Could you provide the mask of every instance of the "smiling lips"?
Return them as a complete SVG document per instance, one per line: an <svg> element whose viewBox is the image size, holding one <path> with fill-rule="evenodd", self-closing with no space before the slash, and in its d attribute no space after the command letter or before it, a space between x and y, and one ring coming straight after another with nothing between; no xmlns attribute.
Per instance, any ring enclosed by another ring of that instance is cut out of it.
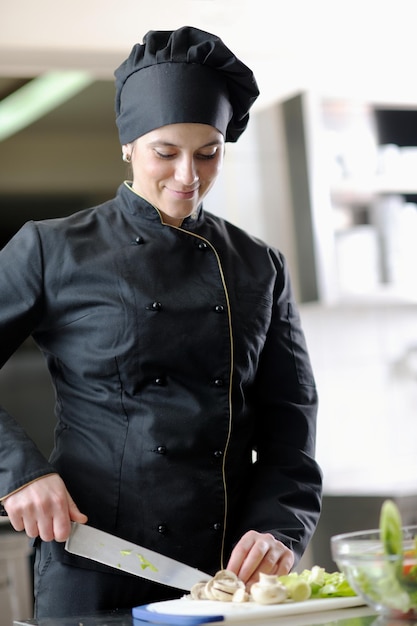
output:
<svg viewBox="0 0 417 626"><path fill-rule="evenodd" d="M181 198L182 199L192 199L197 191L198 191L198 187L190 190L177 190L168 188L171 193Z"/></svg>

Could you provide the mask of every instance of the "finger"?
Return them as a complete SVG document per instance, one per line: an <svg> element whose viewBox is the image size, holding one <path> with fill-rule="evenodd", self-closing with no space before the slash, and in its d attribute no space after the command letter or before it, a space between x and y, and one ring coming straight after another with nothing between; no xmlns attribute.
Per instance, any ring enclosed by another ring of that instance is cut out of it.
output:
<svg viewBox="0 0 417 626"><path fill-rule="evenodd" d="M272 547L265 556L265 557L250 577L246 582L247 589L250 589L251 585L259 580L259 575L261 572L266 574L279 576L288 574L292 569L294 562L294 553L278 541L277 543L277 547Z"/></svg>
<svg viewBox="0 0 417 626"><path fill-rule="evenodd" d="M26 535L30 538L35 538L39 535L39 531L37 522L36 517L29 515L24 515L22 519L23 521L23 529L26 533Z"/></svg>
<svg viewBox="0 0 417 626"><path fill-rule="evenodd" d="M68 538L70 534L71 530L71 525L69 516L55 516L53 519L53 537L55 541L60 542L65 542Z"/></svg>
<svg viewBox="0 0 417 626"><path fill-rule="evenodd" d="M14 529L19 532L24 530L28 535L30 537L37 537L37 526L35 518L31 514L25 513L25 509L21 504L21 498L20 494L15 494L7 498L3 503L4 508L8 516L9 521Z"/></svg>
<svg viewBox="0 0 417 626"><path fill-rule="evenodd" d="M276 575L285 575L289 573L292 569L294 564L295 558L294 553L289 549L282 553L281 557L278 561Z"/></svg>
<svg viewBox="0 0 417 626"><path fill-rule="evenodd" d="M72 499L71 496L68 495L69 510L70 520L76 522L80 523L82 524L87 522L88 521L88 517L80 511L76 504L75 503Z"/></svg>
<svg viewBox="0 0 417 626"><path fill-rule="evenodd" d="M255 541L254 536L250 530L241 538L234 548L232 552L228 562L227 569L234 572L238 576L242 566Z"/></svg>
<svg viewBox="0 0 417 626"><path fill-rule="evenodd" d="M53 518L53 529L54 539L58 542L63 542L67 540L71 532L71 521L73 517L73 510L77 508L74 503L70 499L68 495L65 502L65 506L56 513Z"/></svg>
<svg viewBox="0 0 417 626"><path fill-rule="evenodd" d="M245 582L249 582L252 577L257 577L260 570L266 573L270 573L276 562L276 557L270 552L270 546L266 540L257 540L250 550L241 566L238 576Z"/></svg>
<svg viewBox="0 0 417 626"><path fill-rule="evenodd" d="M53 518L49 516L45 515L38 519L36 527L37 531L37 535L28 535L31 536L39 536L42 540L47 542L51 541L55 538L54 533L53 522ZM29 534L28 529L26 529L26 533Z"/></svg>
<svg viewBox="0 0 417 626"><path fill-rule="evenodd" d="M66 507L59 511L53 518L53 531L54 539L59 542L63 542L67 540L71 532L71 521L82 523L86 523L88 518L82 513L80 511L67 491L66 503Z"/></svg>
<svg viewBox="0 0 417 626"><path fill-rule="evenodd" d="M4 507L8 516L8 519L10 523L15 530L20 532L21 531L25 530L25 527L23 519L21 515L17 515L12 512L8 512L8 511L5 505L4 506Z"/></svg>

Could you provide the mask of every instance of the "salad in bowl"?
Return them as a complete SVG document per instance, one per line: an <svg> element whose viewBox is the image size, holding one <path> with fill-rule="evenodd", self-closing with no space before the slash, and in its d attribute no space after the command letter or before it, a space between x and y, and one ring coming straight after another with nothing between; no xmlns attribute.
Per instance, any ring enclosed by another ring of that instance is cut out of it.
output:
<svg viewBox="0 0 417 626"><path fill-rule="evenodd" d="M399 509L393 500L385 500L381 508L379 529L355 532L336 535L331 538L331 547L332 555L338 567L345 575L350 585L365 602L384 617L413 619L417 618L417 526L403 526Z"/></svg>

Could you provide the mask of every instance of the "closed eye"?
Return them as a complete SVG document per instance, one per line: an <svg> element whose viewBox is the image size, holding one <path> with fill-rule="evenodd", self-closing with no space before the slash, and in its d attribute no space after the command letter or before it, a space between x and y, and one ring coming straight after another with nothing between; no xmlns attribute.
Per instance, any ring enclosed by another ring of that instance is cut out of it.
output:
<svg viewBox="0 0 417 626"><path fill-rule="evenodd" d="M213 159L217 156L217 151L214 152L209 154L199 154L198 153L197 158L204 160L208 160Z"/></svg>
<svg viewBox="0 0 417 626"><path fill-rule="evenodd" d="M155 154L156 154L158 158L165 159L170 159L176 156L175 153L164 153L160 152L157 150L155 150Z"/></svg>

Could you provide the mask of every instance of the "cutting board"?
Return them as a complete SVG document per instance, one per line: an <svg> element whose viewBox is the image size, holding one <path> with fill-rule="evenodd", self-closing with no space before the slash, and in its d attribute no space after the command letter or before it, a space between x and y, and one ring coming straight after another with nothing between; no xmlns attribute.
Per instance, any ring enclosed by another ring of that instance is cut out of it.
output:
<svg viewBox="0 0 417 626"><path fill-rule="evenodd" d="M192 600L187 597L175 600L170 600L139 606L132 609L133 617L152 624L179 624L183 626L188 626L218 622L241 622L246 621L330 610L334 610L365 605L363 600L356 596L354 597L317 599L295 602L288 601L280 604L268 605L261 605L253 602L237 603L203 600Z"/></svg>

